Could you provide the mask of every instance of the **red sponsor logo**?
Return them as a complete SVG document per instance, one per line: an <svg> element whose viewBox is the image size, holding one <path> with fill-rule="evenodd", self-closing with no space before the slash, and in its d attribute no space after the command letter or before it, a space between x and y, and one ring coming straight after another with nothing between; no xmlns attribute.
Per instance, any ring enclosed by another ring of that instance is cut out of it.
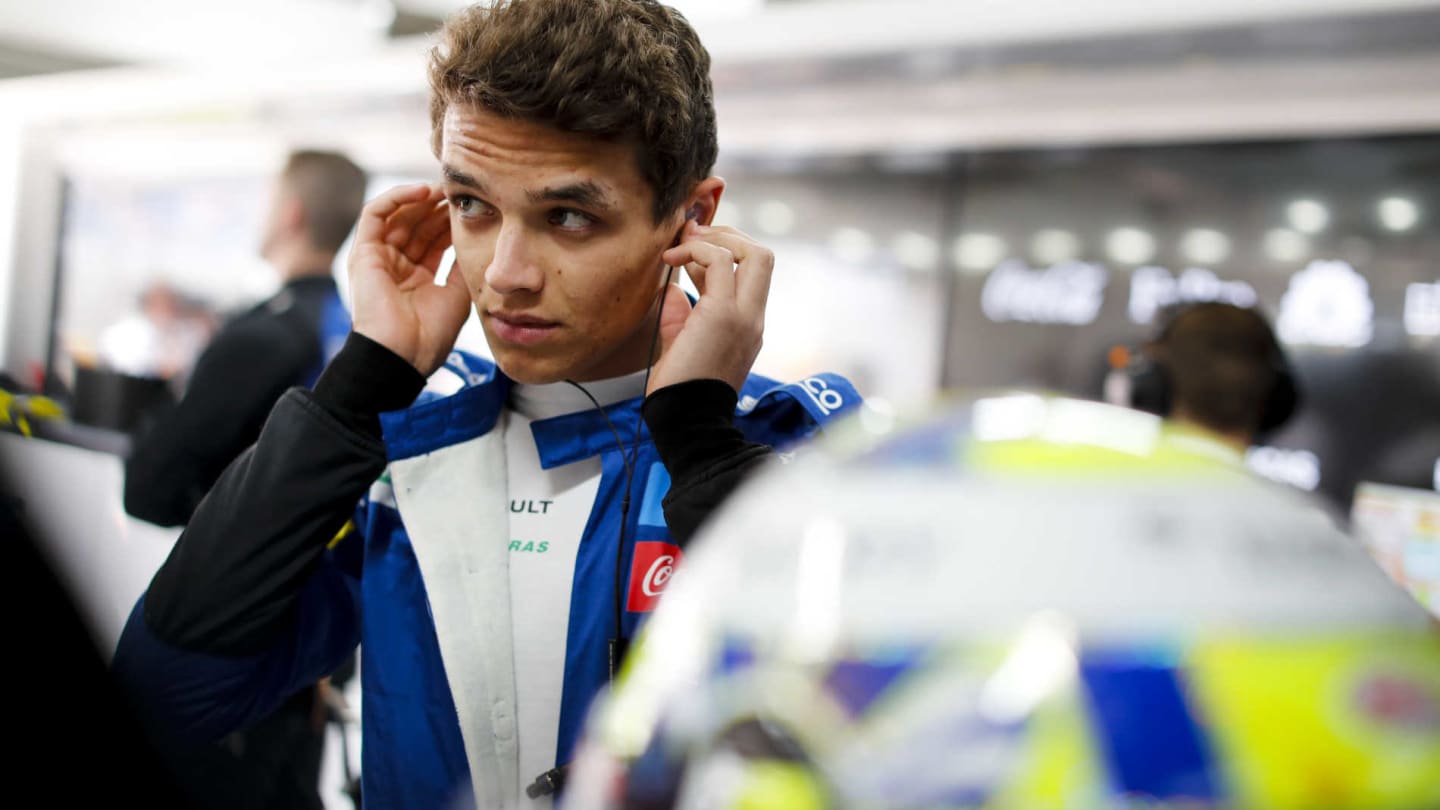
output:
<svg viewBox="0 0 1440 810"><path fill-rule="evenodd" d="M633 612L647 612L653 610L678 565L684 557L678 546L668 543L652 541L636 542L629 580L630 584L626 610Z"/></svg>

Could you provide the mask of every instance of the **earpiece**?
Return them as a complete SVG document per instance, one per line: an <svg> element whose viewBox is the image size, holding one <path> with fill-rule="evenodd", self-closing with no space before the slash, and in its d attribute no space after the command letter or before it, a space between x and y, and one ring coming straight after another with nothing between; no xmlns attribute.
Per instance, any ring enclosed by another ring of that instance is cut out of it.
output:
<svg viewBox="0 0 1440 810"><path fill-rule="evenodd" d="M675 247L679 245L685 230L685 224L691 221L697 221L701 213L701 207L698 203L688 208L685 214L685 221L680 230L676 232L675 238L670 247Z"/></svg>

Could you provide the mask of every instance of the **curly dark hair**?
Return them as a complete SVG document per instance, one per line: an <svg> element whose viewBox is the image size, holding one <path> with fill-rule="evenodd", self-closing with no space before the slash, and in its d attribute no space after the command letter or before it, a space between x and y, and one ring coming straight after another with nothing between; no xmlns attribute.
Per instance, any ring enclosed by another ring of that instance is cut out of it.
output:
<svg viewBox="0 0 1440 810"><path fill-rule="evenodd" d="M679 204L691 186L711 174L718 148L709 55L682 14L653 0L501 0L469 7L448 19L430 56L432 148L439 155L443 117L450 104L468 104L500 116L545 124L564 131L635 145L638 167L654 192L653 214L657 224Z"/></svg>

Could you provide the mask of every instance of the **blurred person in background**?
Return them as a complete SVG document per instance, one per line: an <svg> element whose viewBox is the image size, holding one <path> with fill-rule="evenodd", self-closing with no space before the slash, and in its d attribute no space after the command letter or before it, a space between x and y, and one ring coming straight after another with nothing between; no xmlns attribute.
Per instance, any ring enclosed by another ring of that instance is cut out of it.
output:
<svg viewBox="0 0 1440 810"><path fill-rule="evenodd" d="M140 432L125 466L124 507L131 515L163 526L184 525L227 466L258 438L269 410L289 387L311 384L348 334L351 322L341 302L331 270L337 253L350 233L364 203L366 174L346 156L334 152L298 151L291 154L277 181L260 251L285 282L280 292L227 324L200 356L183 399ZM171 740L167 728L155 732L181 783L200 806L210 808L321 808L318 783L325 728L321 691L332 687L324 681L291 694L277 709L214 744L196 745Z"/></svg>
<svg viewBox="0 0 1440 810"><path fill-rule="evenodd" d="M1203 449L1220 458L1243 464L1245 451L1262 435L1278 429L1295 413L1300 401L1300 390L1288 360L1267 320L1258 310L1219 302L1196 302L1182 305L1165 314L1154 338L1145 344L1128 369L1131 406L1165 417L1175 429L1174 439L1194 450Z"/></svg>
<svg viewBox="0 0 1440 810"><path fill-rule="evenodd" d="M201 305L188 300L163 280L148 284L140 296L139 310L105 329L99 340L99 359L104 366L128 375L173 380L182 389L189 369L213 333L209 315Z"/></svg>
<svg viewBox="0 0 1440 810"><path fill-rule="evenodd" d="M430 808L473 800L480 807L549 807L591 699L613 677L629 640L661 596L693 528L747 465L777 444L800 440L859 401L849 383L827 374L786 386L749 373L761 343L774 254L736 229L710 226L725 186L714 174L717 132L708 54L682 15L651 0L521 0L472 6L449 20L430 59L432 138L444 183L394 188L365 206L349 263L355 329L312 389L291 389L275 407L260 438L219 480L130 617L114 665L150 711L202 738L227 733L335 666L362 640L364 800L367 806ZM495 364L451 349L472 307L481 320ZM352 518L365 542L363 569L326 552L326 543ZM456 394L413 402L442 365L465 383ZM672 277L683 266L701 293L693 305ZM453 242L455 268L437 284L441 258Z"/></svg>
<svg viewBox="0 0 1440 810"><path fill-rule="evenodd" d="M164 526L182 526L227 465L257 438L269 410L288 387L313 383L324 363L336 353L350 326L331 271L337 253L350 232L364 202L366 174L346 156L334 152L300 151L291 154L278 180L261 243L261 256L275 268L284 284L280 292L229 322L200 355L183 399L174 410L157 418L152 427L138 436L126 465L125 508L133 516Z"/></svg>

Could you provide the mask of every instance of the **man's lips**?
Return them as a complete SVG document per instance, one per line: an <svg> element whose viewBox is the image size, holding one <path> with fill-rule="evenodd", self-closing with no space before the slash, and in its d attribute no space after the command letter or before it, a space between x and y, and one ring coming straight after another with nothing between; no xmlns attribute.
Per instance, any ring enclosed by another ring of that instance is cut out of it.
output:
<svg viewBox="0 0 1440 810"><path fill-rule="evenodd" d="M555 332L560 323L530 315L497 311L486 312L493 334L504 342L523 345L533 344L543 340Z"/></svg>

